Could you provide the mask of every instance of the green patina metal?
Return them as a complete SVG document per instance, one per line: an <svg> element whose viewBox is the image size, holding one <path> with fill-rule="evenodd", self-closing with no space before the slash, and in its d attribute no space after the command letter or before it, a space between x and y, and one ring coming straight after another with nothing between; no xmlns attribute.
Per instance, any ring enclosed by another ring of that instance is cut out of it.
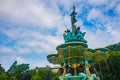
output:
<svg viewBox="0 0 120 80"><path fill-rule="evenodd" d="M80 31L80 27L76 27L75 23L77 22L76 17L77 13L75 11L75 6L73 6L73 12L70 14L71 18L72 27L72 31L69 30L69 29L66 31L65 32L63 35L65 42L69 42L73 41L71 42L76 41L83 42L87 43L87 42L84 38L84 36L86 32L82 32Z"/></svg>
<svg viewBox="0 0 120 80"><path fill-rule="evenodd" d="M76 17L77 13L75 11L75 6L73 6L73 11L70 15L71 17L72 31L71 31L68 29L63 35L65 43L61 44L55 48L59 52L56 54L51 54L47 56L48 61L51 63L56 64L60 64L64 71L63 72L59 77L60 80L100 80L100 79L93 70L92 72L91 70L94 69L94 64L102 61L106 61L109 57L109 50L105 48L100 48L94 49L88 48L87 42L84 38L84 37L86 33L87 32L82 32L80 31L80 27L76 27L75 23L77 22ZM80 70L84 69L83 70L83 71Z"/></svg>

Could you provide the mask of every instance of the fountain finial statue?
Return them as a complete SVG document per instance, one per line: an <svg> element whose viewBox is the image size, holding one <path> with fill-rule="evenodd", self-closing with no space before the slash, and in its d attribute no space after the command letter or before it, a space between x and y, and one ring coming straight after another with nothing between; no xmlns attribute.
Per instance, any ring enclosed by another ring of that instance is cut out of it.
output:
<svg viewBox="0 0 120 80"><path fill-rule="evenodd" d="M75 6L73 4L73 11L70 15L71 17L71 21L72 25L75 25L73 24L77 22L76 17L77 13L75 11Z"/></svg>

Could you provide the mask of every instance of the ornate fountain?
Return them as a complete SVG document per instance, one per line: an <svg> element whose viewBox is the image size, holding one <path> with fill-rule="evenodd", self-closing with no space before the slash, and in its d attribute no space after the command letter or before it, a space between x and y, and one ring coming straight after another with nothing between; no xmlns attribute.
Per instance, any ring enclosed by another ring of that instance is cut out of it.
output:
<svg viewBox="0 0 120 80"><path fill-rule="evenodd" d="M77 22L76 17L77 13L75 11L75 6L73 6L73 12L70 14L71 18L72 31L69 30L69 29L65 31L65 33L63 35L65 42L65 43L61 44L55 48L59 52L56 54L51 54L47 56L48 61L51 63L55 64L59 64L61 65L60 72L61 73L59 77L59 80L100 80L100 78L97 74L96 76L96 71L94 65L96 63L98 63L102 61L106 61L109 57L109 50L105 48L100 48L94 49L88 48L87 42L84 38L84 37L86 33L87 32L82 32L80 31L80 27L76 27L75 23Z"/></svg>

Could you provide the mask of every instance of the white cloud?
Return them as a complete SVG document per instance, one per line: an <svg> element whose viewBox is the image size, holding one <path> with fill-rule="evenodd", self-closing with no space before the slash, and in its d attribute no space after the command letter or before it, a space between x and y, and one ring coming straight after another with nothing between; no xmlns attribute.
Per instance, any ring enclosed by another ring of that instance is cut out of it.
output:
<svg viewBox="0 0 120 80"><path fill-rule="evenodd" d="M33 51L33 50L37 53L42 54L40 53L45 53L50 54L48 53L56 52L55 48L57 48L55 47L61 43L62 43L64 42L60 39L62 38L58 38L53 36L47 35L43 35L39 34L39 36L34 36L34 38L29 38L31 37L26 35L25 39L24 37L22 41L21 40L16 43L15 48L19 49L17 50L24 54L25 53L24 50L29 53ZM20 48L23 46L28 47L26 48Z"/></svg>
<svg viewBox="0 0 120 80"><path fill-rule="evenodd" d="M102 5L107 3L109 1L107 0L98 0L100 1L96 0L88 0L89 3L93 5Z"/></svg>
<svg viewBox="0 0 120 80"><path fill-rule="evenodd" d="M7 70L9 69L10 65L12 65L13 61L14 62L13 58L12 60L10 56L1 56L0 59L0 65L1 63L3 67Z"/></svg>
<svg viewBox="0 0 120 80"><path fill-rule="evenodd" d="M25 22L23 21L31 23L38 25L45 26L43 27L48 27L48 28L53 26L54 25L57 20L58 22L59 17L60 17L55 11L53 12L54 11L50 8L46 8L44 4L41 2L41 4L38 0L32 1L33 0L22 1L24 0L20 1L16 0L12 1L5 0L1 2L0 12L4 14L10 18L10 20L14 21L12 22L17 22L21 21L19 22Z"/></svg>
<svg viewBox="0 0 120 80"><path fill-rule="evenodd" d="M13 53L13 49L10 48L5 46L0 46L0 54L7 54L8 55Z"/></svg>
<svg viewBox="0 0 120 80"><path fill-rule="evenodd" d="M105 41L107 40L107 35L106 37L105 34L101 31L97 31L92 33L88 31L87 30L86 36L86 40L87 38L89 48L94 48L103 47L107 44L106 43ZM102 43L101 44L101 42L102 42ZM105 40L105 39L106 39L106 40Z"/></svg>
<svg viewBox="0 0 120 80"><path fill-rule="evenodd" d="M120 24L119 16L113 16L115 17L108 15L107 15L103 13L107 13L108 10L112 9L114 11L115 6L116 8L115 10L116 12L112 12L115 13L117 12L118 13L119 10L117 9L119 5L116 5L120 2L117 0L118 3L117 3L114 1L108 2L111 4L107 4L107 6L102 9L98 7L99 8L92 8L88 14L87 19L88 21L94 24L94 29L91 29L91 32L90 30L86 30L86 31L88 34L87 33L86 37L88 41L88 44L89 46L94 48L99 47L103 47L108 45L112 43L113 44L119 42L120 40L119 33L120 35L120 27L118 26L120 26L119 22ZM112 14L111 12L110 14ZM99 4L99 1L98 2ZM92 32L93 31L95 32Z"/></svg>
<svg viewBox="0 0 120 80"><path fill-rule="evenodd" d="M119 35L120 33L119 29L117 30L118 29L114 29L114 27L108 26L106 28L107 30L105 31L109 32L107 33L111 35L112 39L110 40L115 41L119 41L120 39Z"/></svg>
<svg viewBox="0 0 120 80"><path fill-rule="evenodd" d="M16 48L18 49L18 53L23 54L27 54L31 53L31 50L28 48Z"/></svg>
<svg viewBox="0 0 120 80"><path fill-rule="evenodd" d="M97 19L102 16L102 14L100 10L96 9L93 8L89 13L87 19L88 21L93 20L95 20L97 17Z"/></svg>
<svg viewBox="0 0 120 80"><path fill-rule="evenodd" d="M28 63L30 62L26 60L28 59L24 59L24 58L20 56L16 56L18 57L11 57L15 59L13 60L15 60L19 63L17 64Z"/></svg>
<svg viewBox="0 0 120 80"><path fill-rule="evenodd" d="M107 6L108 9L112 9L116 8L116 7L120 2L120 0L109 0L109 4Z"/></svg>
<svg viewBox="0 0 120 80"><path fill-rule="evenodd" d="M120 14L120 3L119 3L116 8L117 9L115 9L119 16Z"/></svg>
<svg viewBox="0 0 120 80"><path fill-rule="evenodd" d="M119 30L120 28L114 29L114 26L110 27L112 26L107 27L109 26L105 26L106 28L106 30L101 30L98 28L94 30L96 31L91 32L91 30L89 29L85 29L84 27L85 32L86 30L86 34L85 38L88 42L88 46L91 48L96 48L103 47L116 43L120 41L120 39L119 34L120 34Z"/></svg>

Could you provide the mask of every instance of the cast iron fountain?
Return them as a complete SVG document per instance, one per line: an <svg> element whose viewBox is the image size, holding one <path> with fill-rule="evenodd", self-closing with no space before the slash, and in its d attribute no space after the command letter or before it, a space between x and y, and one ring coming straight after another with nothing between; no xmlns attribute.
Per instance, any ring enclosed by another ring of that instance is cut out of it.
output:
<svg viewBox="0 0 120 80"><path fill-rule="evenodd" d="M105 48L100 48L94 49L88 48L87 42L84 38L84 37L86 33L87 32L82 32L80 31L80 27L76 27L76 24L75 23L77 22L76 17L77 13L75 11L75 6L73 6L73 12L70 14L71 18L72 31L71 31L68 29L63 35L65 43L61 44L55 48L59 52L56 54L51 54L47 56L48 61L51 63L56 64L60 64L61 66L61 75L59 76L59 80L100 80L100 78L96 73L96 71L94 65L96 63L98 63L102 61L104 62L105 61L109 58L109 50Z"/></svg>

